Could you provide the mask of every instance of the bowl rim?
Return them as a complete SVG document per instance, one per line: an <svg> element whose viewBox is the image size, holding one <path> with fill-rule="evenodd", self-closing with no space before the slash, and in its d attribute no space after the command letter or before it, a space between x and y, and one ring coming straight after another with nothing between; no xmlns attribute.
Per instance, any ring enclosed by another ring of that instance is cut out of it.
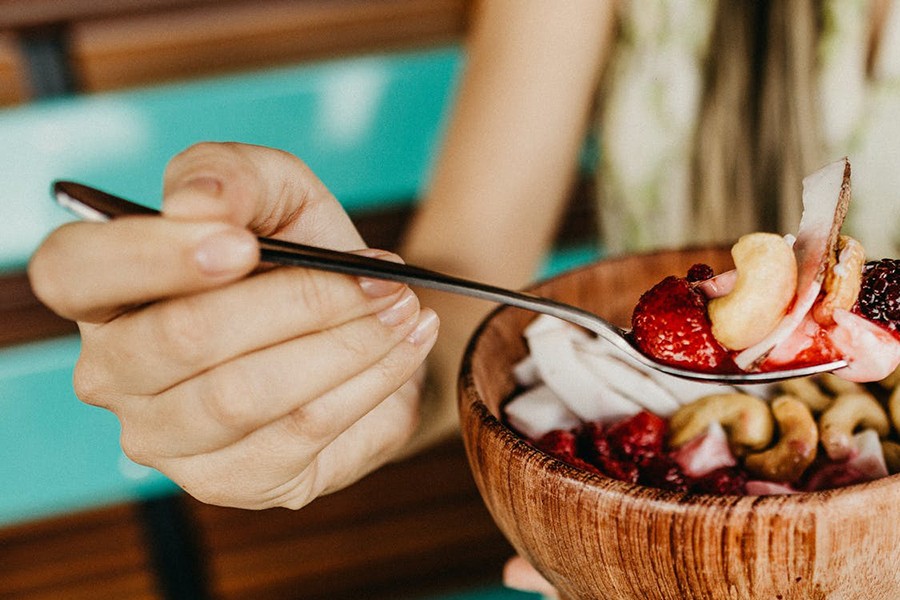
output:
<svg viewBox="0 0 900 600"><path fill-rule="evenodd" d="M783 504L786 498L806 503L825 504L871 493L876 494L900 484L900 473L836 488L811 491L800 491L790 494L750 495L678 492L619 480L576 467L539 449L493 414L488 407L476 384L473 369L473 362L484 334L497 319L510 312L523 309L507 306L498 306L491 310L480 322L468 340L458 373L457 384L457 399L460 418L466 406L474 412L478 422L493 436L498 436L503 446L513 447L524 452L523 456L540 457L544 468L551 467L565 478L604 492L631 498L638 496L681 508L695 506L709 507L711 499L729 504L750 500L756 505L770 506ZM614 256L599 259L553 276L535 281L524 289L531 292L551 283L626 257ZM652 256L673 251L722 248L730 246L692 246L678 249L664 249L626 255L631 258L638 256ZM472 434L462 427L463 437Z"/></svg>

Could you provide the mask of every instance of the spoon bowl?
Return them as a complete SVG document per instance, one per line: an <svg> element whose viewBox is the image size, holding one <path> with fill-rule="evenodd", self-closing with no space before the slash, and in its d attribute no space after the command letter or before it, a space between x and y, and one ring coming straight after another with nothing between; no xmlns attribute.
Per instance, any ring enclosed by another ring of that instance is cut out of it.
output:
<svg viewBox="0 0 900 600"><path fill-rule="evenodd" d="M841 360L795 369L760 372L726 373L710 373L675 367L658 362L644 354L633 345L627 330L583 308L524 291L516 291L452 276L419 267L264 237L259 237L261 260L272 263L318 269L351 275L392 280L412 285L478 298L553 316L580 326L609 342L631 360L651 368L682 378L735 385L765 383L833 371L847 366L846 361ZM103 221L127 215L156 215L157 211L85 185L67 181L56 181L53 187L54 196L58 203L83 219Z"/></svg>

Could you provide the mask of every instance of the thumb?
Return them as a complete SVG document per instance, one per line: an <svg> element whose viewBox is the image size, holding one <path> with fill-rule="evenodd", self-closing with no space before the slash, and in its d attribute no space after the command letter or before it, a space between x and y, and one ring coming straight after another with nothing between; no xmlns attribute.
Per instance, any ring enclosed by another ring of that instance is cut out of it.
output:
<svg viewBox="0 0 900 600"><path fill-rule="evenodd" d="M163 212L171 218L190 220L220 220L251 229L257 234L343 250L353 250L365 247L364 242L338 201L302 160L288 153L275 149L245 144L205 142L192 146L172 159L165 170Z"/></svg>

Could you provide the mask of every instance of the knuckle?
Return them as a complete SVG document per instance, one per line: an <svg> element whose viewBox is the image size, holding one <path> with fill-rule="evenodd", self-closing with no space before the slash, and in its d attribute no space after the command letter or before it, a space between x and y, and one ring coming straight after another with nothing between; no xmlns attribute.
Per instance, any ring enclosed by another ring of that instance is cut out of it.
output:
<svg viewBox="0 0 900 600"><path fill-rule="evenodd" d="M305 270L279 269L280 275L287 281L277 287L286 295L285 301L289 302L288 306L299 307L310 314L323 315L328 315L333 307L337 306L338 294L335 285L336 279L329 277L322 277L320 273Z"/></svg>
<svg viewBox="0 0 900 600"><path fill-rule="evenodd" d="M231 145L225 143L203 141L193 144L178 153L170 160L165 169L164 177L168 183L177 178L186 177L201 173L209 173L222 174L227 173L228 169L239 155Z"/></svg>
<svg viewBox="0 0 900 600"><path fill-rule="evenodd" d="M240 506L238 493L241 488L233 485L232 480L217 476L216 469L201 457L191 457L172 462L166 465L166 475L192 497L205 504L221 506ZM228 483L223 482L222 479L227 479Z"/></svg>
<svg viewBox="0 0 900 600"><path fill-rule="evenodd" d="M133 462L141 465L153 467L155 464L155 455L150 449L146 435L141 432L140 428L131 423L127 418L120 417L121 428L120 437L120 447L127 458Z"/></svg>
<svg viewBox="0 0 900 600"><path fill-rule="evenodd" d="M741 350L761 341L777 324L786 312L794 296L796 288L797 266L793 251L780 235L768 233L754 233L743 236L732 248L732 255L737 273L737 280L731 293L709 301L708 310L714 336L725 347L732 350Z"/></svg>
<svg viewBox="0 0 900 600"><path fill-rule="evenodd" d="M304 405L294 409L283 418L279 420L279 425L290 438L298 441L302 440L311 444L318 444L336 437L341 431L336 430L335 419L329 415L327 410L320 412L312 408L313 405Z"/></svg>
<svg viewBox="0 0 900 600"><path fill-rule="evenodd" d="M373 332L365 327L356 327L351 325L350 327L340 328L333 338L338 348L339 353L348 364L358 364L367 363L376 358L375 354L380 348L380 338Z"/></svg>
<svg viewBox="0 0 900 600"><path fill-rule="evenodd" d="M188 297L160 305L152 327L158 348L165 353L171 361L184 365L193 366L202 364L207 353L204 342L208 337L208 321L197 300Z"/></svg>
<svg viewBox="0 0 900 600"><path fill-rule="evenodd" d="M78 288L71 289L66 285L68 281L65 270L60 267L60 257L65 256L67 252L63 238L67 237L66 232L77 224L71 223L62 226L48 236L32 256L27 266L27 273L31 289L35 296L44 304L56 312L65 316L72 313L77 300Z"/></svg>
<svg viewBox="0 0 900 600"><path fill-rule="evenodd" d="M244 431L255 423L256 415L253 386L249 382L248 377L242 376L239 371L235 371L236 367L232 366L232 370L227 377L220 374L211 374L202 378L197 394L200 404L206 413L213 421L229 431Z"/></svg>
<svg viewBox="0 0 900 600"><path fill-rule="evenodd" d="M107 374L97 361L90 360L83 355L76 362L73 373L73 389L76 396L84 403L95 406L108 407L110 403L110 394Z"/></svg>

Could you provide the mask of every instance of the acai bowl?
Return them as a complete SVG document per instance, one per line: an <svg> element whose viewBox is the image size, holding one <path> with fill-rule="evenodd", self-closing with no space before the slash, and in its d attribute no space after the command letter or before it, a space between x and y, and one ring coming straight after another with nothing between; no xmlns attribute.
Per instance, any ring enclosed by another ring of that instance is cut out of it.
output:
<svg viewBox="0 0 900 600"><path fill-rule="evenodd" d="M461 428L475 481L493 518L512 546L558 589L565 599L769 598L774 599L859 598L892 600L900 597L900 526L892 512L900 499L900 479L896 475L828 490L770 495L701 493L666 490L618 480L573 466L541 450L507 425L502 408L519 386L513 371L528 353L524 332L536 316L520 309L502 308L489 315L474 336L462 363L459 390ZM684 273L700 262L720 273L732 267L729 248L706 248L659 252L605 260L538 285L535 293L580 306L622 326L627 326L641 294L672 273Z"/></svg>

